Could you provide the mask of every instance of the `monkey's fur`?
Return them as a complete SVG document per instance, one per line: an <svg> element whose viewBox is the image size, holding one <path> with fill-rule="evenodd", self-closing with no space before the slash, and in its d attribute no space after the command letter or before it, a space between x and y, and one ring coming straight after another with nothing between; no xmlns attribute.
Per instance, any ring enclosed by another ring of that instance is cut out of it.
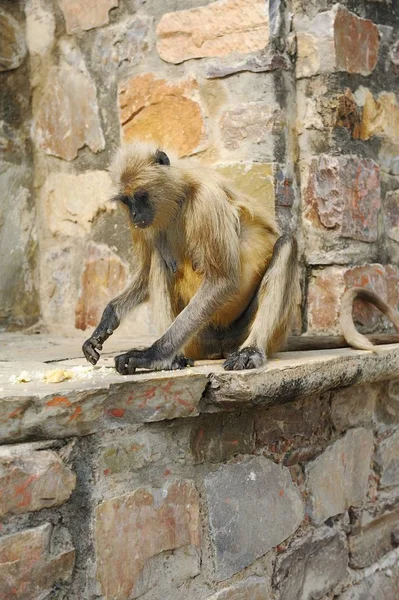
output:
<svg viewBox="0 0 399 600"><path fill-rule="evenodd" d="M290 235L280 235L274 216L264 203L240 193L222 176L190 159L171 159L163 152L148 144L137 143L121 147L111 164L110 171L116 190L115 201L122 205L130 225L135 252L136 272L128 288L108 304L97 328L83 346L84 355L93 365L97 362L103 344L130 310L148 299L152 305L152 313L162 335L149 349L132 350L115 358L115 366L120 374L134 373L136 368L159 369L183 368L193 359L226 358L224 368L230 370L254 368L263 365L267 358L283 346L299 299L299 270L296 239Z"/></svg>

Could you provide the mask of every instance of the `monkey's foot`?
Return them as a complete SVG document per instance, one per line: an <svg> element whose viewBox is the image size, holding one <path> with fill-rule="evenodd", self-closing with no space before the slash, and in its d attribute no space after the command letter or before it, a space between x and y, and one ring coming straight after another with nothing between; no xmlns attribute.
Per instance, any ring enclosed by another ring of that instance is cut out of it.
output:
<svg viewBox="0 0 399 600"><path fill-rule="evenodd" d="M82 350L84 355L87 361L94 365L97 363L100 357L99 351L101 351L103 346L99 339L92 337L87 340L83 343Z"/></svg>
<svg viewBox="0 0 399 600"><path fill-rule="evenodd" d="M266 363L266 358L264 352L255 347L248 347L240 350L236 351L229 355L223 365L224 370L238 370L259 368Z"/></svg>
<svg viewBox="0 0 399 600"><path fill-rule="evenodd" d="M193 362L182 355L177 355L171 359L162 359L156 356L156 351L152 348L141 350L133 350L115 357L115 367L118 373L125 375L134 374L137 368L142 368L152 370L173 370L182 369L188 366L192 366Z"/></svg>

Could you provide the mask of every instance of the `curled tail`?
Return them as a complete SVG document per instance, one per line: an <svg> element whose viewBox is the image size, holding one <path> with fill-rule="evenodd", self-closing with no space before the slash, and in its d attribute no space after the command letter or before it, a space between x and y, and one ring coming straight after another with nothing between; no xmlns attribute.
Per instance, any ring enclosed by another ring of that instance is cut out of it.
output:
<svg viewBox="0 0 399 600"><path fill-rule="evenodd" d="M283 234L275 244L271 261L258 290L258 309L248 337L242 347L254 346L264 351L268 357L279 350L284 343L289 331L292 319L299 300L299 273L298 250L296 239L291 234Z"/></svg>
<svg viewBox="0 0 399 600"><path fill-rule="evenodd" d="M346 291L343 297L341 305L340 324L342 334L349 345L355 348L365 350L375 350L375 347L368 338L360 333L355 326L352 313L354 300L359 299L364 300L372 304L382 312L393 324L397 332L399 332L399 315L383 300L374 292L365 288L357 287L353 287Z"/></svg>

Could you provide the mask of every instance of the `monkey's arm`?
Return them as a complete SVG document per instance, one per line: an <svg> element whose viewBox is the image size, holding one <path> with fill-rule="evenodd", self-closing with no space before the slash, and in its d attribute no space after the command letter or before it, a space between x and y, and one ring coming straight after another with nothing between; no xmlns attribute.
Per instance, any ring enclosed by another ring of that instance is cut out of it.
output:
<svg viewBox="0 0 399 600"><path fill-rule="evenodd" d="M137 271L128 287L119 295L109 302L104 311L101 318L100 323L89 339L84 342L82 349L85 357L91 364L95 365L99 359L103 344L112 334L116 330L124 316L131 310L147 299L148 295L148 282L149 268L141 267Z"/></svg>

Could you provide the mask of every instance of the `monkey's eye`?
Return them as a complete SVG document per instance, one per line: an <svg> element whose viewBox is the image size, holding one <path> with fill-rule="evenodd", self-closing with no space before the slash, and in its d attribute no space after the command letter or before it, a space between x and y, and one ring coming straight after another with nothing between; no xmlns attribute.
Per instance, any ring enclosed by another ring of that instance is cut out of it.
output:
<svg viewBox="0 0 399 600"><path fill-rule="evenodd" d="M155 162L160 165L170 166L170 162L169 158L165 152L158 150L157 149L155 156Z"/></svg>
<svg viewBox="0 0 399 600"><path fill-rule="evenodd" d="M122 203L126 205L129 205L129 200L128 196L122 194L117 196L117 200Z"/></svg>

